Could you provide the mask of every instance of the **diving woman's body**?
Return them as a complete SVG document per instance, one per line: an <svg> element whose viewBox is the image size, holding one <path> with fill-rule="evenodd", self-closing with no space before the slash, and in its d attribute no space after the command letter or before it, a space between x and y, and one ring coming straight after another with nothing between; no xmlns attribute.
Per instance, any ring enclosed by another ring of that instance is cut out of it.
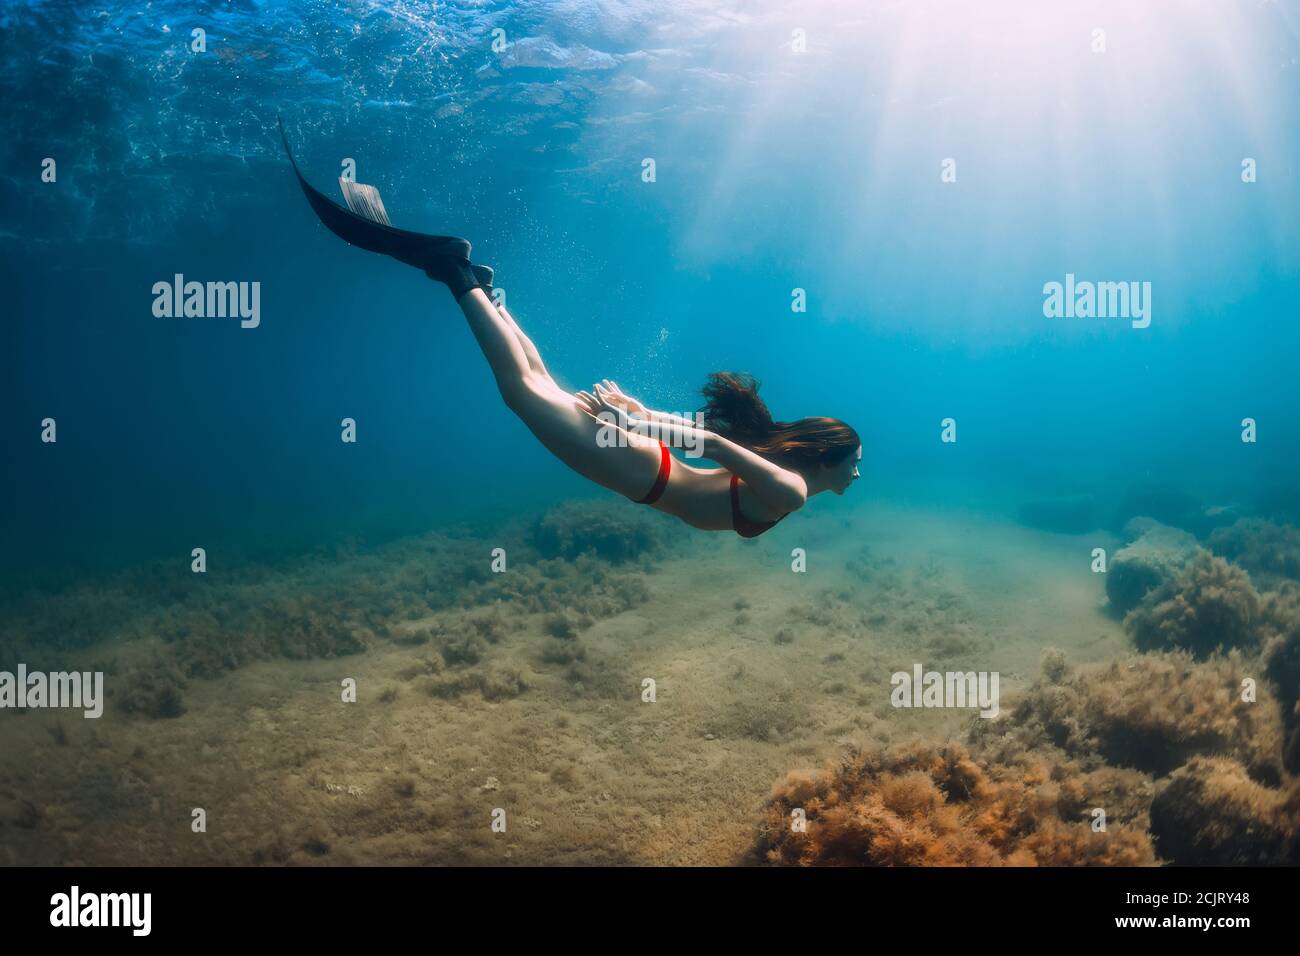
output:
<svg viewBox="0 0 1300 956"><path fill-rule="evenodd" d="M549 451L579 474L635 501L642 501L701 530L732 530L753 537L805 503L810 496L827 490L841 494L856 477L861 448L852 430L836 422L850 437L837 435L835 462L812 460L807 454L810 442L786 440L789 446L809 460L776 462L711 429L679 417L649 410L607 380L587 392L567 393L550 375L535 344L526 336L505 307L495 305L480 283L492 271L469 265L469 242L451 237L426 236L392 228L375 189L341 181L350 211L327 199L307 183L293 165L307 198L325 225L346 241L424 268L428 275L448 285L491 369L504 402ZM661 441L672 436L722 468L705 470L671 458ZM753 393L752 398L766 415L766 409ZM801 421L834 422L832 418Z"/></svg>
<svg viewBox="0 0 1300 956"><path fill-rule="evenodd" d="M739 479L736 490L741 517L755 524L775 521L802 507L809 496L827 490L841 494L856 477L861 448L834 467L819 466L804 473L784 468L726 438L681 417L647 409L607 379L589 392L568 393L549 375L537 349L505 309L496 307L481 288L472 289L457 301L490 365L505 403L555 456L584 477L636 501L648 496L665 464L660 440L679 435L685 446L702 449L701 457L717 463L721 468L698 468L679 459L671 460L666 486L650 505L704 531L738 530L731 502L732 475ZM611 427L621 430L614 447L608 447ZM617 424L626 418L630 428Z"/></svg>

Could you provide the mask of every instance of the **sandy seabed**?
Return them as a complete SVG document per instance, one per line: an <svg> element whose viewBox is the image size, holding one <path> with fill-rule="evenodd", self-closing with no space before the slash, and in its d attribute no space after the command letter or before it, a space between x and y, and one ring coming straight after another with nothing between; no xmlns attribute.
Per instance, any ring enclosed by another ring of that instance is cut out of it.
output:
<svg viewBox="0 0 1300 956"><path fill-rule="evenodd" d="M1049 533L975 513L873 505L841 517L796 517L753 543L722 535L683 535L669 522L621 504L564 505L542 521L489 533L433 534L366 551L315 557L291 569L242 571L236 580L171 578L144 595L137 579L98 584L35 604L8 624L6 653L39 668L105 669L111 696L99 721L55 711L0 712L0 862L8 864L345 864L1154 863L1151 810L1159 789L1200 759L1231 761L1255 795L1249 812L1267 818L1262 856L1228 862L1286 862L1294 849L1294 788L1281 760L1284 707L1268 689L1248 715L1233 707L1240 674L1265 676L1225 647L1193 658L1174 641L1133 660L1142 627L1118 613L1106 577L1089 568L1095 546L1119 553L1124 537ZM984 721L971 710L892 708L890 675L918 663L935 670L999 672L1001 715ZM1210 695L1209 714L1162 717L1102 697L1107 666L1157 684L1155 696ZM112 622L89 643L50 650L31 622L66 628L111 606ZM1214 862L1193 822L1155 842L1180 849L1179 862ZM1149 733L1156 756L1106 743ZM795 806L806 811L809 833L792 833L784 823ZM1149 611L1164 580L1155 577L1136 593ZM807 573L791 573L790 548L807 549ZM1107 808L1110 836L1090 828L1096 805ZM507 572L490 573L492 548L506 548ZM356 679L357 702L342 701L343 679ZM193 809L206 811L206 832L192 832ZM505 810L506 832L491 829L495 810ZM655 681L656 701L642 700L644 679Z"/></svg>

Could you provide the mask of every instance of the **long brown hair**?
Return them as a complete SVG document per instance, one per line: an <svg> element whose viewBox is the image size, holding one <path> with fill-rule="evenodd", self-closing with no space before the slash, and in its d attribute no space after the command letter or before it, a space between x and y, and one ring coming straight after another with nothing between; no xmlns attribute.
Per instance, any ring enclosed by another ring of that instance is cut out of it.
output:
<svg viewBox="0 0 1300 956"><path fill-rule="evenodd" d="M711 374L702 390L706 403L703 412L705 427L761 455L788 459L798 463L836 465L860 446L862 442L855 430L840 420L826 417L811 417L788 422L774 420L765 403L757 394L761 384L749 373L716 372Z"/></svg>

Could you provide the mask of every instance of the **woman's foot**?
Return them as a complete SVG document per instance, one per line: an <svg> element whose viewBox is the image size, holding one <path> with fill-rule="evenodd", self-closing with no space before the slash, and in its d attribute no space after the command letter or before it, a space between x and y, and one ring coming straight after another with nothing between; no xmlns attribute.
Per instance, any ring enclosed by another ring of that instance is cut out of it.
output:
<svg viewBox="0 0 1300 956"><path fill-rule="evenodd" d="M424 272L432 279L445 283L457 301L470 291L481 286L468 259L469 243L463 240L454 240L464 244L465 255L450 253L436 253L423 261Z"/></svg>
<svg viewBox="0 0 1300 956"><path fill-rule="evenodd" d="M471 269L478 282L479 286L490 299L493 293L493 287L494 271L491 267L483 265L472 265Z"/></svg>

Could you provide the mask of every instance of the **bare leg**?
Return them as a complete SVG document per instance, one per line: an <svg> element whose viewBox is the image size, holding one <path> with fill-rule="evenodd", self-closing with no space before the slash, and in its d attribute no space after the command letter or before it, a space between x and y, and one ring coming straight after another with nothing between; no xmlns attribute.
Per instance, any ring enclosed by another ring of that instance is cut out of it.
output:
<svg viewBox="0 0 1300 956"><path fill-rule="evenodd" d="M657 443L623 432L621 445L613 447L599 440L603 429L607 438L618 427L600 422L580 407L574 396L563 391L548 375L536 349L503 310L498 310L480 288L474 288L461 297L459 304L480 347L490 365L505 403L549 450L577 472L607 488L634 499L643 496L653 484L659 465L660 455Z"/></svg>
<svg viewBox="0 0 1300 956"><path fill-rule="evenodd" d="M547 377L551 378L535 345L522 330L503 304L497 307L500 313L512 327L515 334L523 347L532 370Z"/></svg>
<svg viewBox="0 0 1300 956"><path fill-rule="evenodd" d="M497 310L483 291L477 287L466 293L458 302L479 345L490 365L503 397L509 403L513 393L525 386L534 373L528 355L515 330L514 325Z"/></svg>

